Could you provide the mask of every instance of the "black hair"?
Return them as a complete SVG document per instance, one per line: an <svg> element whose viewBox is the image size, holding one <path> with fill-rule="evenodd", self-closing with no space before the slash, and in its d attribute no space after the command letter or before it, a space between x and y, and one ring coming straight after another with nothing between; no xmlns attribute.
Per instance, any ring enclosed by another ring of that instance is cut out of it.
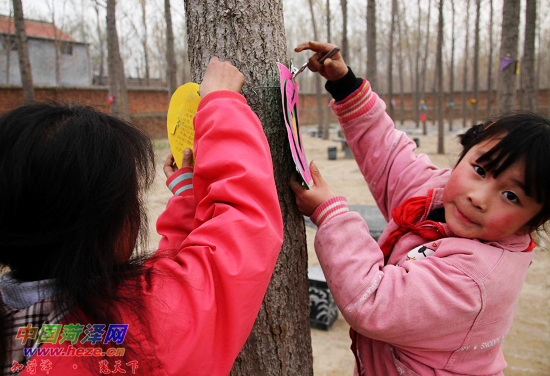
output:
<svg viewBox="0 0 550 376"><path fill-rule="evenodd" d="M519 112L505 115L482 124L475 125L459 137L463 150L459 156L457 165L473 146L487 140L498 139L499 141L495 146L477 159L483 166L486 171L491 171L495 177L512 165L518 162L525 163L525 193L542 205L541 211L526 224L530 231L534 231L550 219L550 120L534 113L526 112Z"/></svg>
<svg viewBox="0 0 550 376"><path fill-rule="evenodd" d="M141 254L147 238L147 220L142 195L155 178L154 152L150 138L144 133L126 122L83 105L65 105L50 103L25 105L0 116L0 265L8 268L17 280L30 281L51 278L55 279L55 310L69 309L71 320L89 323L121 323L120 306L130 307L130 313L139 311L139 299L132 295L138 288L138 281L147 271L143 265L146 255ZM5 349L9 340L4 334L0 341Z"/></svg>

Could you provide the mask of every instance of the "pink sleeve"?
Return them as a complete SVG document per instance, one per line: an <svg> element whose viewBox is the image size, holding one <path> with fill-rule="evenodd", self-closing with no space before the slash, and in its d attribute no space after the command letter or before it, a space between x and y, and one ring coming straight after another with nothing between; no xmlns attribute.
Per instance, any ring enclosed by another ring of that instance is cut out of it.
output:
<svg viewBox="0 0 550 376"><path fill-rule="evenodd" d="M358 90L342 101L331 105L339 119L346 138L361 171L385 219L389 222L392 209L396 207L405 199L416 193L428 180L441 175L448 171L434 166L426 155L422 154L416 157L414 153L415 144L404 132L396 130L393 122L385 111L386 107L383 101L371 89L369 84L366 80Z"/></svg>
<svg viewBox="0 0 550 376"><path fill-rule="evenodd" d="M172 198L168 208L172 212L160 220L160 227L164 227L164 235L170 240L167 230L173 218L193 218L191 230L179 246L176 256L160 259L155 263L153 277L146 294L150 295L153 315L151 322L152 344L166 374L184 374L192 371L202 375L229 374L234 361L249 335L259 310L273 271L283 239L283 224L274 179L270 150L259 120L247 104L243 96L234 92L216 91L203 98L194 119L195 132L195 166L193 176L193 189L197 212L191 217L191 202L186 200L188 196Z"/></svg>

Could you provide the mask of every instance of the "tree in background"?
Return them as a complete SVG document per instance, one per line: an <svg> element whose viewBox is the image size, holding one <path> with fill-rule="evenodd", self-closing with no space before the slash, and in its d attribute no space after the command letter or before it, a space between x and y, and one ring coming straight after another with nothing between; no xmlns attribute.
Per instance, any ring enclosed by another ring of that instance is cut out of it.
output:
<svg viewBox="0 0 550 376"><path fill-rule="evenodd" d="M521 77L525 91L525 99L523 109L534 112L538 110L538 101L536 97L535 78L535 39L537 19L537 0L526 0L524 45L523 52L524 53L521 72Z"/></svg>
<svg viewBox="0 0 550 376"><path fill-rule="evenodd" d="M468 123L467 93L468 83L468 67L470 63L469 60L469 28L470 6L470 0L466 0L465 28L466 32L464 52L463 80L462 95L462 109L463 127L465 128Z"/></svg>
<svg viewBox="0 0 550 376"><path fill-rule="evenodd" d="M369 81L373 90L378 90L378 86L377 57L377 48L376 15L376 0L368 0L367 5L367 78Z"/></svg>
<svg viewBox="0 0 550 376"><path fill-rule="evenodd" d="M503 15L500 58L509 59L516 61L518 57L518 44L519 30L520 8L520 0L504 0L503 5ZM517 83L515 65L511 64L505 68L500 70L498 76L498 112L503 113L516 109L516 93Z"/></svg>
<svg viewBox="0 0 550 376"><path fill-rule="evenodd" d="M139 0L142 12L142 23L143 31L141 39L141 42L143 50L143 56L145 68L145 80L146 86L149 86L150 73L149 62L148 40L147 23L148 23L146 9L146 0Z"/></svg>
<svg viewBox="0 0 550 376"><path fill-rule="evenodd" d="M349 62L350 60L348 39L347 26L348 17L347 6L347 0L340 0L341 7L342 11L342 51L341 51L344 61Z"/></svg>
<svg viewBox="0 0 550 376"><path fill-rule="evenodd" d="M444 141L444 136L445 132L444 125L444 118L443 105L444 101L443 82L443 62L442 58L443 54L443 39L444 25L443 8L444 2L443 0L439 0L439 16L437 40L436 65L438 93L438 154L445 154Z"/></svg>
<svg viewBox="0 0 550 376"><path fill-rule="evenodd" d="M317 110L318 132L323 135L324 140L329 139L329 130L324 125L325 123L323 117L322 88L321 77L318 73L315 76L315 89L317 104ZM313 31L313 37L315 41L319 41L319 35L317 29L315 18L315 13L313 4L313 0L309 0L309 4Z"/></svg>
<svg viewBox="0 0 550 376"><path fill-rule="evenodd" d="M489 47L488 66L487 89L487 96L488 100L487 109L487 117L490 117L492 114L492 80L493 48L493 0L489 0L490 11L489 32Z"/></svg>
<svg viewBox="0 0 550 376"><path fill-rule="evenodd" d="M402 32L401 22L402 22L399 4L396 0L396 20L398 31L398 70L399 76L400 98L400 122L402 126L404 123L404 75L404 66Z"/></svg>
<svg viewBox="0 0 550 376"><path fill-rule="evenodd" d="M100 16L100 12L99 10L100 4L98 0L94 0L94 9L96 13L97 30L98 40L99 62L98 86L104 84L103 80L104 76L104 63L105 59L104 54L105 48L104 43L105 45L105 39L103 33L101 29Z"/></svg>
<svg viewBox="0 0 550 376"><path fill-rule="evenodd" d="M331 44L331 19L330 4L330 0L326 0L326 16L327 38L327 42ZM325 132L323 133L324 137L326 134L327 140L329 137L330 128L331 120L332 112L333 112L330 106L329 107L325 101L325 112L326 110L325 119Z"/></svg>
<svg viewBox="0 0 550 376"><path fill-rule="evenodd" d="M29 56L27 38L24 19L23 9L21 0L13 0L14 18L16 38L16 42L19 58L19 63L23 92L24 104L32 104L34 101L34 88L33 84L32 73Z"/></svg>
<svg viewBox="0 0 550 376"><path fill-rule="evenodd" d="M422 76L421 93L421 97L425 104L427 103L425 93L426 95L426 81L427 61L429 48L430 36L430 29L431 7L431 0L429 0L428 5L428 10L426 30L426 41L424 51L424 56L422 66ZM423 135L427 135L427 126L426 121L427 115L423 121ZM434 107L434 111L436 106L431 106Z"/></svg>
<svg viewBox="0 0 550 376"><path fill-rule="evenodd" d="M165 8L166 34L166 50L167 72L167 81L169 92L170 97L176 90L178 86L177 79L177 66L174 49L174 36L172 24L171 10L170 5L170 0L164 0Z"/></svg>
<svg viewBox="0 0 550 376"><path fill-rule="evenodd" d="M114 96L114 100L111 104L111 113L124 119L129 121L129 106L124 67L120 54L117 29L116 26L116 0L107 0L107 11L106 20L107 24L108 56L108 68L109 76L110 94Z"/></svg>
<svg viewBox="0 0 550 376"><path fill-rule="evenodd" d="M450 78L449 89L449 131L453 131L453 123L454 101L454 79L455 57L455 9L454 0L451 0L452 29L451 32L451 54L449 74Z"/></svg>
<svg viewBox="0 0 550 376"><path fill-rule="evenodd" d="M481 0L476 0L476 17L475 21L474 44L474 55L473 78L473 99L471 103L473 107L473 115L472 124L477 124L478 111L479 91L479 42L480 18L480 14Z"/></svg>
<svg viewBox="0 0 550 376"><path fill-rule="evenodd" d="M280 80L276 62L286 62L286 46L282 2L278 0L243 0L237 3L229 3L204 0L185 0L189 55L192 81L199 82L211 56L217 56L222 60L231 61L245 76L244 94L248 95L253 109L262 122L271 150L274 172L284 224L284 242L267 292L252 331L233 367L232 375L313 375L309 314L309 302L306 243L304 221L295 204L295 199L288 183L295 170L293 164L281 110ZM255 86L259 96L254 95L252 91Z"/></svg>
<svg viewBox="0 0 550 376"><path fill-rule="evenodd" d="M395 23L397 8L397 0L392 0L391 11L391 16L388 52L388 78L389 110L389 114L392 119L395 119L395 114L393 92L393 62L394 38L393 38L395 27Z"/></svg>

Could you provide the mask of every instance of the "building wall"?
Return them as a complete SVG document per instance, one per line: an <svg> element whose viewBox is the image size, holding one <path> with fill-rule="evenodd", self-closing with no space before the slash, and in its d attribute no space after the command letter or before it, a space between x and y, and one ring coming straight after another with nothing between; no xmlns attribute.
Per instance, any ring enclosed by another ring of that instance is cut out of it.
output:
<svg viewBox="0 0 550 376"><path fill-rule="evenodd" d="M34 85L56 86L55 56L55 42L51 40L32 38L28 38L28 45L33 81ZM68 55L60 53L61 73L61 85L76 86L91 86L91 69L88 54L88 47L84 44L78 44L72 43L73 55ZM9 84L21 85L21 79L19 65L19 56L17 50L11 50L10 57ZM3 43L0 43L0 84L7 84L6 74L7 66L7 52Z"/></svg>

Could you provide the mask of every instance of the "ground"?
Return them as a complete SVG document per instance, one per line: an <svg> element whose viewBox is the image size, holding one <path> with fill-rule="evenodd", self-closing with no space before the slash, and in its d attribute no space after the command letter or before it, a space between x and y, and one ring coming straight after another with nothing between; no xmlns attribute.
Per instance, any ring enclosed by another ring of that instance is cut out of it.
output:
<svg viewBox="0 0 550 376"><path fill-rule="evenodd" d="M550 376L550 250L538 248L528 274L516 311L514 323L502 347L509 367L503 373L507 376ZM330 141L310 136L309 132L312 128L303 127L303 140L308 160L315 160L325 180L336 193L345 196L350 204L361 205L376 205L354 160L346 159L339 143L332 140L337 138L336 129L333 129ZM349 327L341 315L329 331L311 329L315 375L352 375L355 360L350 350ZM460 148L455 135L460 128L445 137L445 154L437 155L437 131L434 126L429 127L427 136L423 136L411 123L398 127L406 131L410 137L419 139L419 146L416 153L426 153L435 165L442 168L452 167L456 160ZM157 217L164 209L171 194L165 185L165 181L162 169L164 159L169 153L168 140L160 139L155 141L158 158L157 177L147 198L150 224L150 247L157 245L159 238L154 225ZM309 266L319 266L313 246L315 230L306 227L309 262ZM328 160L328 146L338 146L337 160Z"/></svg>

